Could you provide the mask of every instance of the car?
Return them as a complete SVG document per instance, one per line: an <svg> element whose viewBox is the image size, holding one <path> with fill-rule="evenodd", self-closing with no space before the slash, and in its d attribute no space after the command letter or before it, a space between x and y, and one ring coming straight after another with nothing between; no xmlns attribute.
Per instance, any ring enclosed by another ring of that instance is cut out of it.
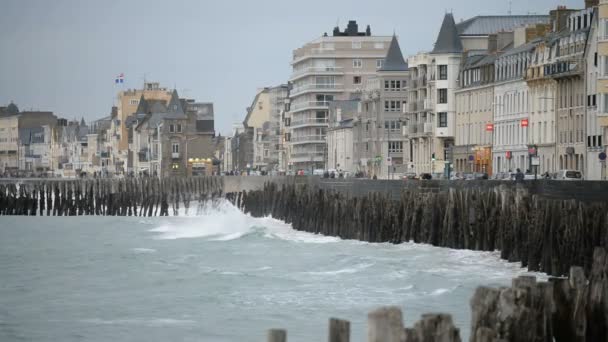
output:
<svg viewBox="0 0 608 342"><path fill-rule="evenodd" d="M416 173L412 172L406 172L403 177L403 179L408 180L413 180L418 179Z"/></svg>
<svg viewBox="0 0 608 342"><path fill-rule="evenodd" d="M325 170L323 169L316 169L313 171L313 175L316 176L323 176L325 172Z"/></svg>
<svg viewBox="0 0 608 342"><path fill-rule="evenodd" d="M425 180L432 180L433 178L433 176L429 173L421 173L420 175L420 179Z"/></svg>
<svg viewBox="0 0 608 342"><path fill-rule="evenodd" d="M450 180L463 180L464 178L462 173L458 172L453 174L452 174L450 178Z"/></svg>
<svg viewBox="0 0 608 342"><path fill-rule="evenodd" d="M556 173L555 179L560 180L574 181L579 180L583 180L583 177L581 172L580 171L572 170L561 170Z"/></svg>

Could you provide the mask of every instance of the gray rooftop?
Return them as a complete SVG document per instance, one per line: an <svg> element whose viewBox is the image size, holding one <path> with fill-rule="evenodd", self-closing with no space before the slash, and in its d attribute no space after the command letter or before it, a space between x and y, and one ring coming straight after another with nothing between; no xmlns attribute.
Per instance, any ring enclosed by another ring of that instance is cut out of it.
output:
<svg viewBox="0 0 608 342"><path fill-rule="evenodd" d="M453 15L450 13L446 13L436 42L433 50L431 54L456 53L461 53L463 50L462 43L460 39Z"/></svg>
<svg viewBox="0 0 608 342"><path fill-rule="evenodd" d="M464 36L483 36L497 33L503 31L511 31L518 27L536 24L548 24L550 21L550 16L546 15L512 15L508 16L477 16L462 22L457 25L459 35Z"/></svg>
<svg viewBox="0 0 608 342"><path fill-rule="evenodd" d="M406 62L403 57L397 38L394 34L382 66L378 71L408 71L408 66Z"/></svg>

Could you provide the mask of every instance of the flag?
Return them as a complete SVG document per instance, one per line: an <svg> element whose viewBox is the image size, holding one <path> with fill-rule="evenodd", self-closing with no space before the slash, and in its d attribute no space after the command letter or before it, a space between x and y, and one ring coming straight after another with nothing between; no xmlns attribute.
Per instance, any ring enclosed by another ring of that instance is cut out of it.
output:
<svg viewBox="0 0 608 342"><path fill-rule="evenodd" d="M122 83L120 84L124 83L124 75L125 74L121 73L115 78L115 83L117 84Z"/></svg>

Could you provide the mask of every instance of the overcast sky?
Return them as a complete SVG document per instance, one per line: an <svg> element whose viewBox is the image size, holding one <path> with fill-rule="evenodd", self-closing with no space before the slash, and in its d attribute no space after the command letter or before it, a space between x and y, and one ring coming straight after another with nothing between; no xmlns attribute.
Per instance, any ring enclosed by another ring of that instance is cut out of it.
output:
<svg viewBox="0 0 608 342"><path fill-rule="evenodd" d="M457 21L477 15L508 14L509 0L299 0L237 0L161 0L122 1L116 0L1 0L0 8L0 106L13 101L22 109L52 110L62 117L94 119L108 115L115 100L117 91L123 88L141 88L144 77L171 88L176 87L181 96L215 103L216 129L223 134L228 133L233 122L242 120L257 88L285 83L290 75L291 50L332 30L338 21L342 30L349 19L356 19L363 30L369 23L374 35L389 35L396 31L405 56L431 49L446 11L452 11ZM544 14L557 6L584 7L584 0L512 0L511 5L513 14ZM125 73L125 82L121 88L114 84L114 78L120 73Z"/></svg>

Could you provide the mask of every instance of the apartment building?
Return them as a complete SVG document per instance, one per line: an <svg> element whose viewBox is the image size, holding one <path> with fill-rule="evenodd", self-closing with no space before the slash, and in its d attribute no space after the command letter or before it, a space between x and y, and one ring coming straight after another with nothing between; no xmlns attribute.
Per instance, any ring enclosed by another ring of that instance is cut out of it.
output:
<svg viewBox="0 0 608 342"><path fill-rule="evenodd" d="M556 118L555 103L557 91L557 82L546 71L550 70L553 59L554 50L552 48L554 39L553 35L549 35L548 37L537 42L532 52L532 57L527 69L526 79L529 89L530 104L529 131L529 137L530 145L533 146L537 157L539 165L535 165L537 174L542 174L546 172L552 173L557 171L556 158Z"/></svg>
<svg viewBox="0 0 608 342"><path fill-rule="evenodd" d="M290 107L285 117L289 124L286 135L290 152L288 166L291 170L325 168L326 139L329 103L335 100L347 100L353 97L359 97L365 82L381 67L391 40L391 36L372 36L369 25L365 31L360 32L356 21L349 21L347 28L343 32L336 26L331 37L326 34L294 51L292 62L293 72L290 79L291 87L289 97Z"/></svg>
<svg viewBox="0 0 608 342"><path fill-rule="evenodd" d="M586 179L591 180L603 180L603 164L600 158L600 154L605 152L605 148L602 143L603 133L603 129L598 123L598 113L597 98L598 90L597 86L600 73L600 67L598 53L598 45L600 34L598 15L598 8L593 6L586 9L591 12L591 25L589 29L589 34L586 45L585 57L586 69L585 79L586 99L586 113L585 118L586 144L587 148L585 165L586 173Z"/></svg>
<svg viewBox="0 0 608 342"><path fill-rule="evenodd" d="M586 86L587 62L585 55L593 11L591 9L581 10L569 13L566 28L558 33L555 39L555 55L553 63L546 70L556 82L556 126L557 132L556 136L557 140L556 158L559 169L565 169L580 170L586 177L587 139L586 129L587 95Z"/></svg>
<svg viewBox="0 0 608 342"><path fill-rule="evenodd" d="M600 128L600 133L599 138L596 138L596 143L602 149L601 174L601 178L605 180L608 179L608 169L606 166L606 155L608 151L608 0L600 0L598 8L598 32L597 49L599 64L599 72L596 90L597 90L597 123Z"/></svg>
<svg viewBox="0 0 608 342"><path fill-rule="evenodd" d="M129 140L127 119L136 112L142 95L148 100L155 100L164 101L165 104L169 102L172 92L168 89L160 86L159 82L144 82L142 89L130 89L119 92L117 98L116 115L112 122L114 126L112 130L117 133L111 135L109 143L112 145L112 152L116 159L114 165L117 173L132 171L132 166L130 169L129 164L133 164L133 155L129 156Z"/></svg>
<svg viewBox="0 0 608 342"><path fill-rule="evenodd" d="M334 101L330 104L329 111L329 125L327 135L327 169L350 172L352 174L356 173L359 169L359 160L357 156L360 146L356 142L354 137L357 133L354 128L356 119L360 114L360 110L361 102L357 99L352 100ZM360 129L360 124L356 126Z"/></svg>
<svg viewBox="0 0 608 342"><path fill-rule="evenodd" d="M410 74L408 66L404 59L396 36L393 36L388 51L381 68L376 72L376 76L367 79L361 98L361 110L355 121L357 127L355 139L355 162L359 165L359 170L372 177L383 178L390 178L396 175L403 175L407 170L407 157L403 154L408 151L404 149L405 139L402 133L402 126L406 124L405 109L408 102L408 86L410 82Z"/></svg>
<svg viewBox="0 0 608 342"><path fill-rule="evenodd" d="M459 78L459 88L456 92L456 120L455 145L453 150L454 172L474 172L492 174L492 144L494 129L493 117L494 85L495 78L494 65L496 58L496 45L488 53L470 56L464 59Z"/></svg>

